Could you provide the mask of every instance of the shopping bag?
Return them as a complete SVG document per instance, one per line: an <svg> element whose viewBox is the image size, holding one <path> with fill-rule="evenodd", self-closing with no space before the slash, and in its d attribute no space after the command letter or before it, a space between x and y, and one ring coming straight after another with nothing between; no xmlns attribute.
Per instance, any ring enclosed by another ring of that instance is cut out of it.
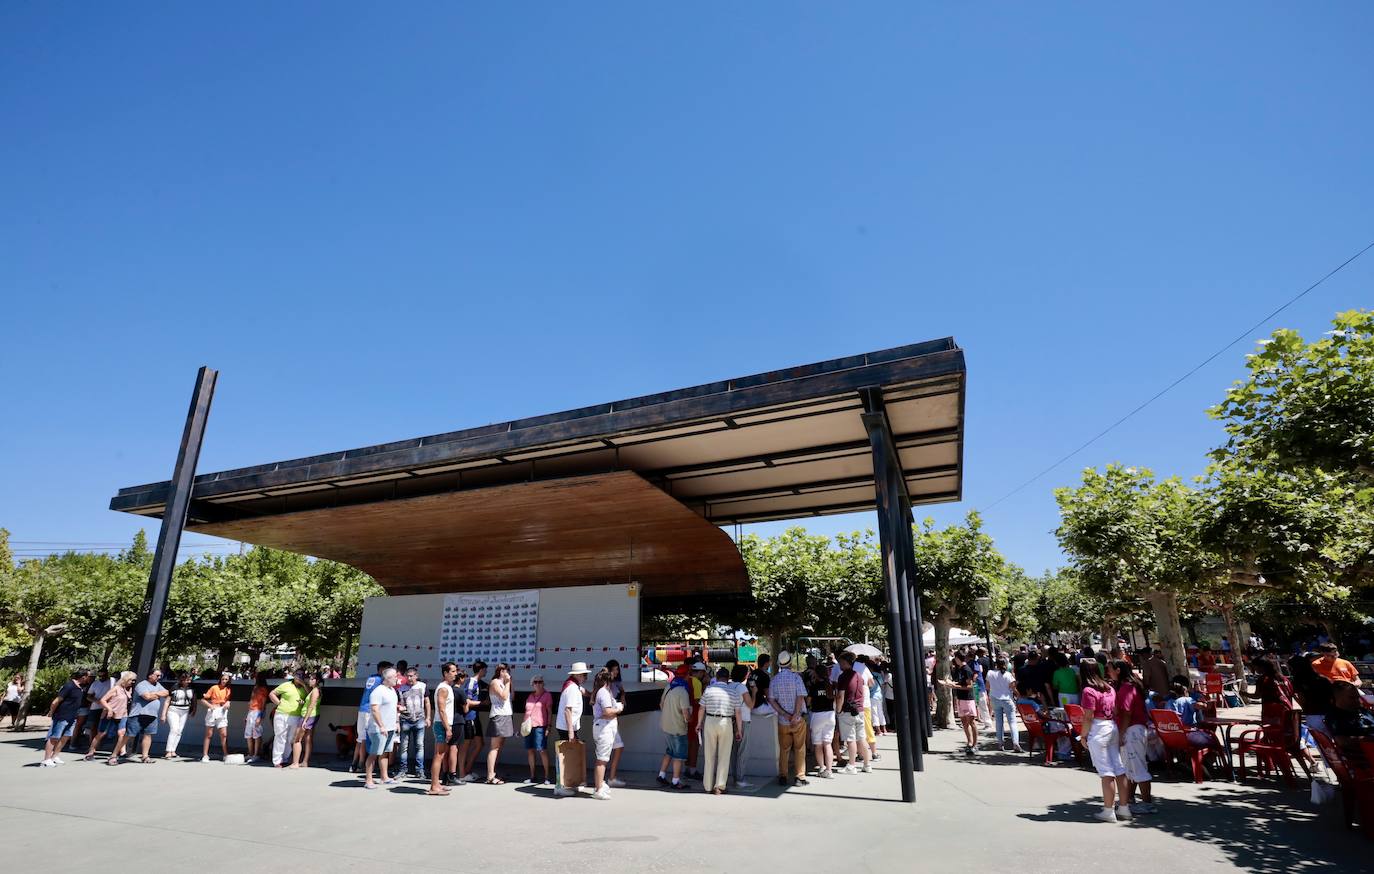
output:
<svg viewBox="0 0 1374 874"><path fill-rule="evenodd" d="M1337 794L1337 789L1324 781L1315 778L1311 782L1311 803L1315 805L1323 805L1329 803L1335 799Z"/></svg>
<svg viewBox="0 0 1374 874"><path fill-rule="evenodd" d="M579 740L559 741L556 745L556 753L559 763L559 770L564 788L579 788L585 782L585 745Z"/></svg>

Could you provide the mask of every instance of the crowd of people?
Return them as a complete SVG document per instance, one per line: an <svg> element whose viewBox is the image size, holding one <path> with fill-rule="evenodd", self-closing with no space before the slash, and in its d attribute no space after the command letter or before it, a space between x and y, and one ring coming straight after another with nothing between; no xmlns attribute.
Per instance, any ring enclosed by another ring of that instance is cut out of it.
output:
<svg viewBox="0 0 1374 874"><path fill-rule="evenodd" d="M995 729L995 748L1023 753L1017 726L1018 708L1031 708L1049 729L1066 731L1080 738L1102 783L1103 807L1093 815L1099 820L1113 822L1156 813L1149 762L1163 757L1163 746L1155 736L1155 711L1176 713L1190 745L1213 752L1224 752L1208 719L1216 715L1216 705L1191 675L1171 674L1160 649L1142 649L1129 656L1120 646L1104 652L1087 646L1075 651L1022 645L1009 662L1003 652L990 653L982 647L962 648L952 653L948 680L935 678L933 655L927 657L926 668L932 690L939 683L949 688L964 737L963 756L977 756L981 731ZM1374 737L1374 715L1360 696L1361 679L1353 663L1340 658L1335 643L1327 642L1290 658L1286 677L1273 653L1266 653L1257 638L1252 638L1240 665L1231 662L1232 650L1223 638L1223 660L1243 684L1247 669L1254 678L1254 693L1261 705L1280 705L1285 712L1301 711L1302 724L1295 752L1311 769L1319 764L1311 731L1322 732L1357 758L1361 756L1358 738ZM1189 653L1190 666L1203 675L1218 662L1200 647ZM1070 739L1063 737L1054 750L1060 761L1073 761ZM1082 709L1076 723L1069 715Z"/></svg>

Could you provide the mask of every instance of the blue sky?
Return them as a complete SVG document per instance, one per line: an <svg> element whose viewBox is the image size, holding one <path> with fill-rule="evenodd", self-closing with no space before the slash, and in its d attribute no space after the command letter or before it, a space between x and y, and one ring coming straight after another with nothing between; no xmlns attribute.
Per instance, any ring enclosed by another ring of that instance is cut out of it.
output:
<svg viewBox="0 0 1374 874"><path fill-rule="evenodd" d="M969 371L966 502L931 511L942 522L988 504L1122 414L1374 238L1373 5L1224 3L1128 10L1093 4L917 8L918 4L548 5L293 3L103 5L12 2L0 8L0 311L3 315L0 522L24 548L127 540L140 521L105 509L117 487L168 478L195 368L207 362L222 374L200 469L207 471L485 424L951 334L965 347ZM1074 482L1081 467L1119 460L1185 476L1199 473L1220 432L1203 412L1240 373L1247 341L1056 472L986 514L987 525L1008 557L1036 571L1059 562L1051 487ZM1277 322L1317 335L1335 310L1374 305L1374 252L1293 307ZM823 533L872 526L870 515L808 522Z"/></svg>

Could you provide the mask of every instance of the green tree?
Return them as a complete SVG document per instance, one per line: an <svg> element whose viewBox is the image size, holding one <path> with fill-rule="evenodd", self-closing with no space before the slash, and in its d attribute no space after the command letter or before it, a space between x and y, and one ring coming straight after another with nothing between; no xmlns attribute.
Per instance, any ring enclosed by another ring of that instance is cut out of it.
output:
<svg viewBox="0 0 1374 874"><path fill-rule="evenodd" d="M1225 572L1224 559L1204 546L1202 535L1207 499L1175 477L1157 483L1151 470L1111 464L1102 472L1091 468L1084 471L1082 486L1055 490L1062 521L1056 532L1062 548L1070 557L1081 588L1106 602L1109 622L1135 610L1141 598L1153 608L1159 641L1172 673L1187 673L1179 614L1180 600L1212 589Z"/></svg>
<svg viewBox="0 0 1374 874"><path fill-rule="evenodd" d="M21 724L27 715L29 692L33 687L45 643L51 637L64 632L71 613L71 592L66 580L43 561L29 560L16 567L8 544L9 532L0 528L0 624L17 629L31 641L29 660L26 673L26 690L19 703Z"/></svg>
<svg viewBox="0 0 1374 874"><path fill-rule="evenodd" d="M977 619L975 600L981 597L992 598L995 606L1000 598L1005 607L1007 570L1005 561L994 545L992 538L982 530L981 516L971 511L963 524L937 529L929 518L913 528L915 562L911 582L921 594L923 612L935 629L935 673L937 701L936 725L949 726L951 705L949 689L939 683L949 678L949 633L955 622L970 624Z"/></svg>
<svg viewBox="0 0 1374 874"><path fill-rule="evenodd" d="M1374 310L1352 310L1336 315L1331 332L1321 339L1307 344L1296 330L1282 329L1274 332L1247 361L1250 376L1230 388L1223 402L1208 412L1223 422L1229 438L1217 457L1240 457L1248 466L1283 471L1305 469L1352 476L1368 484L1374 483Z"/></svg>

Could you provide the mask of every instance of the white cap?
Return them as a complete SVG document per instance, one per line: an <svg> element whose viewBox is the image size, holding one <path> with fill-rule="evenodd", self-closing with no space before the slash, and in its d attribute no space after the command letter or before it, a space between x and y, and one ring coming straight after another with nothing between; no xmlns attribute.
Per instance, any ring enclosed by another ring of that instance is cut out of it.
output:
<svg viewBox="0 0 1374 874"><path fill-rule="evenodd" d="M692 666L691 670L707 670L706 666L703 662L697 661Z"/></svg>
<svg viewBox="0 0 1374 874"><path fill-rule="evenodd" d="M783 650L778 653L776 660L779 666L786 666L790 664L792 659L792 655L788 650Z"/></svg>

